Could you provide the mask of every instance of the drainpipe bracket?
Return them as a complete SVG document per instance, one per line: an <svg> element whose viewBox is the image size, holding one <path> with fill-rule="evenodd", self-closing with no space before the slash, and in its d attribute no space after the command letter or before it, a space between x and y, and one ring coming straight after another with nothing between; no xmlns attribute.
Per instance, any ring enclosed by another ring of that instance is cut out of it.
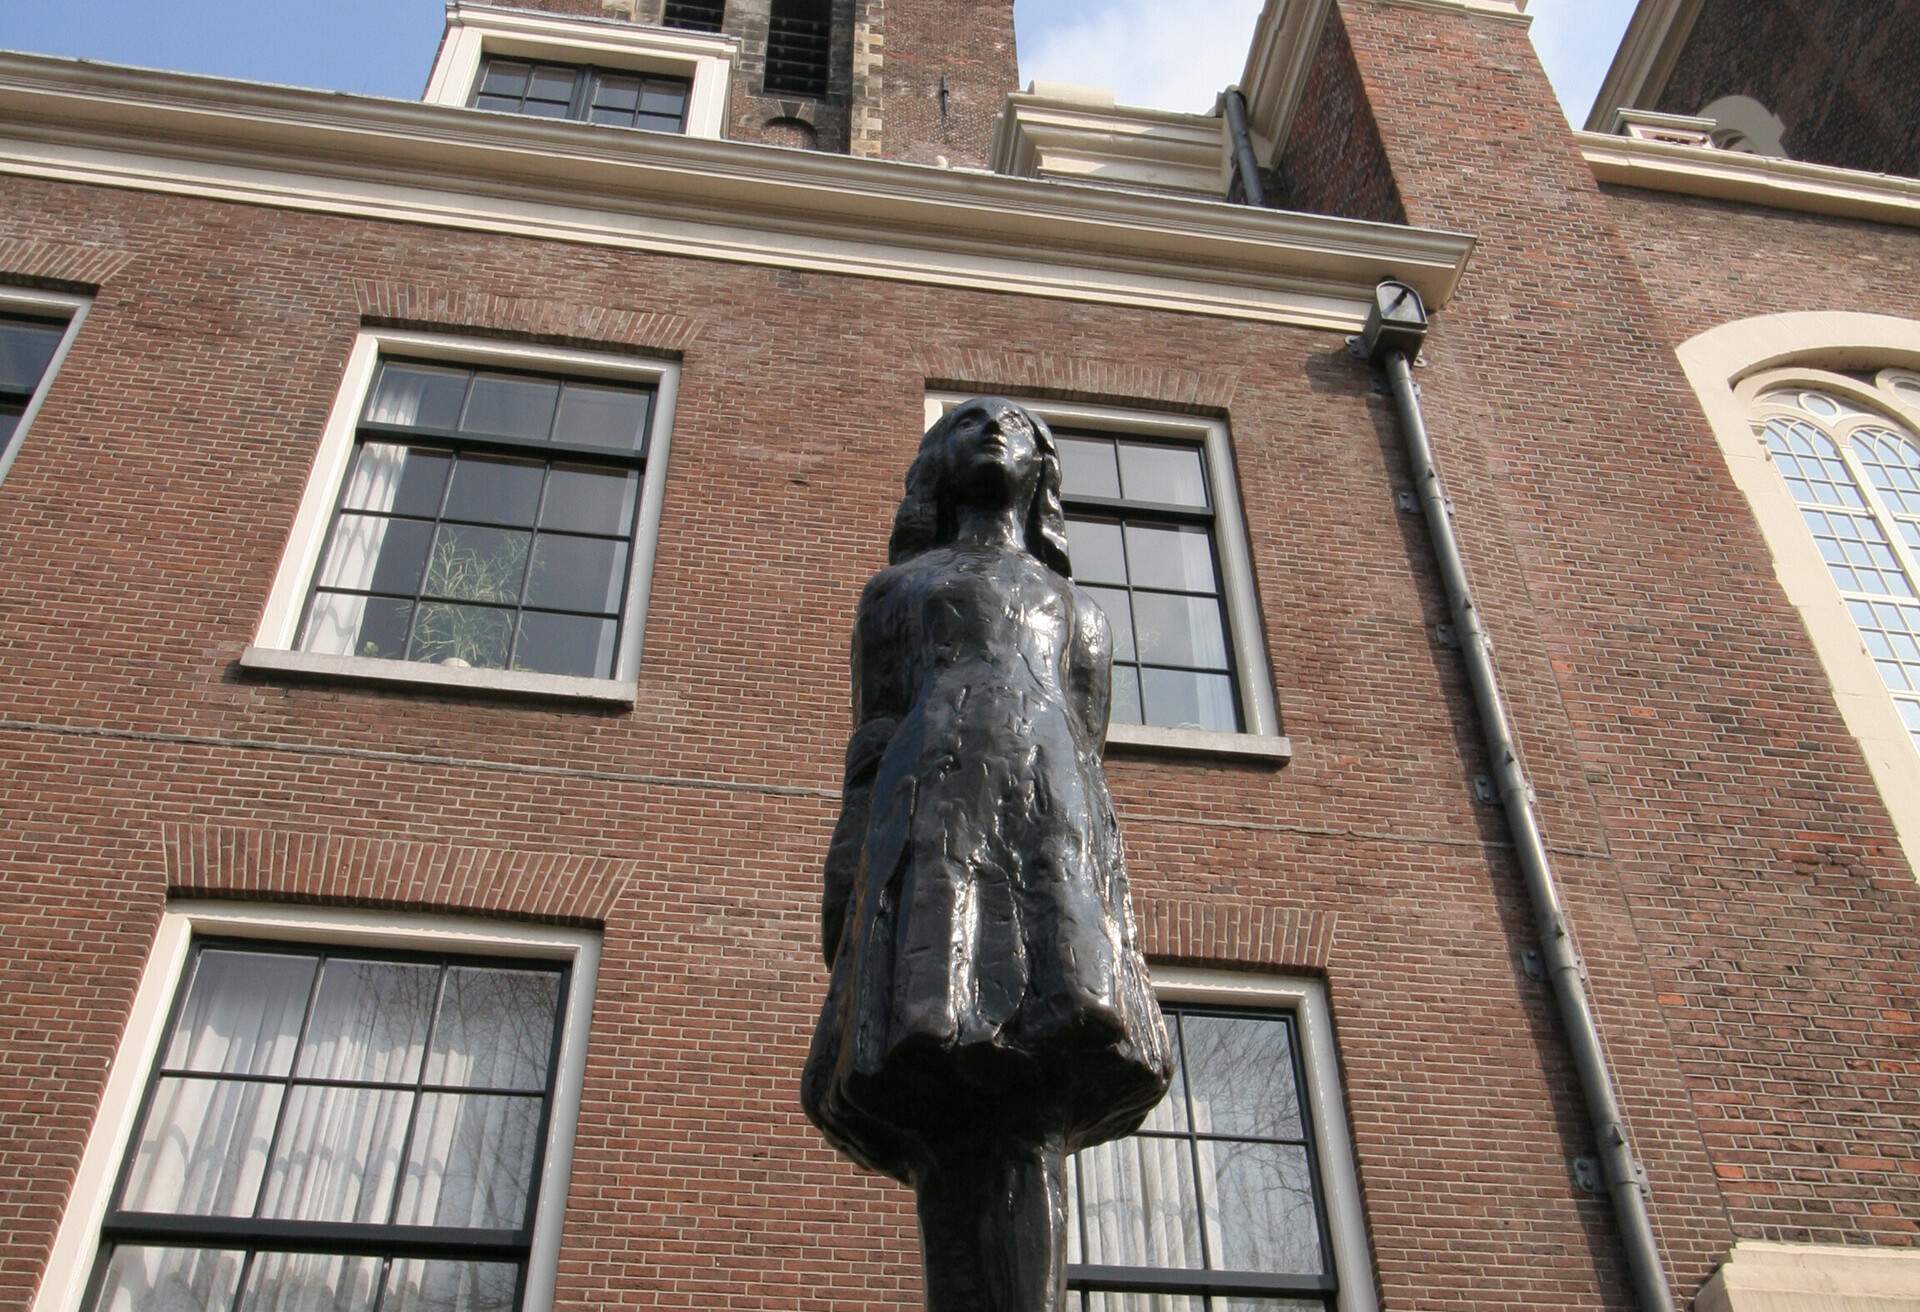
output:
<svg viewBox="0 0 1920 1312"><path fill-rule="evenodd" d="M1460 645L1460 640L1458 632L1454 625L1447 623L1441 623L1434 626L1434 637L1436 642L1443 646L1457 649Z"/></svg>
<svg viewBox="0 0 1920 1312"><path fill-rule="evenodd" d="M1499 801L1498 790L1491 776L1477 773L1472 780L1472 789L1475 801L1484 804L1493 804Z"/></svg>
<svg viewBox="0 0 1920 1312"><path fill-rule="evenodd" d="M1573 1159L1571 1165L1574 1182L1582 1190L1588 1193L1597 1194L1604 1192L1601 1165L1597 1158L1589 1156L1580 1156Z"/></svg>
<svg viewBox="0 0 1920 1312"><path fill-rule="evenodd" d="M1395 493L1396 508L1403 513L1421 513L1422 508L1418 496L1410 490L1402 490Z"/></svg>

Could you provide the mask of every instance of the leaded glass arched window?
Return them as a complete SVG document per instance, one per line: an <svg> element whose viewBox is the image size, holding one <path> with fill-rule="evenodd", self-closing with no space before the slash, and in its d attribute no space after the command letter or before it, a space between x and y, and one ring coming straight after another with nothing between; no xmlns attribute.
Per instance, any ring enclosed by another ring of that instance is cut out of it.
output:
<svg viewBox="0 0 1920 1312"><path fill-rule="evenodd" d="M1920 375L1888 370L1874 375L1827 375L1824 380L1783 373L1776 385L1763 386L1753 397L1755 427L1815 543L1866 650L1874 662L1916 749L1920 751L1920 435L1900 413L1920 404Z"/></svg>

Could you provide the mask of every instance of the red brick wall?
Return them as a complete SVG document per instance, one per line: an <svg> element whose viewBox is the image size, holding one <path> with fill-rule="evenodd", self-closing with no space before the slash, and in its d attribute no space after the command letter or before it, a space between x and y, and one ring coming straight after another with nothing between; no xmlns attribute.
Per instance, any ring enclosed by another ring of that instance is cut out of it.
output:
<svg viewBox="0 0 1920 1312"><path fill-rule="evenodd" d="M1393 223L1406 222L1390 164L1356 64L1340 9L1332 6L1310 66L1296 114L1276 168L1277 184L1268 202L1276 207Z"/></svg>
<svg viewBox="0 0 1920 1312"><path fill-rule="evenodd" d="M1231 423L1279 705L1298 757L1285 771L1121 757L1111 766L1147 936L1163 960L1325 972L1374 1254L1387 1307L1594 1308L1618 1285L1604 1206L1569 1182L1583 1123L1547 998L1517 965L1531 934L1497 815L1470 800L1474 729L1454 659L1431 636L1441 603L1415 524L1392 508L1405 476L1388 410L1335 336L1177 315L739 266L14 179L0 234L86 242L114 255L0 245L0 274L88 268L102 279L93 310L0 497L0 866L12 907L0 930L0 1211L0 1306L23 1307L33 1291L164 896L174 891L545 917L604 926L604 948L557 1297L563 1307L914 1309L917 1260L907 1193L838 1162L798 1115L794 1086L824 979L816 957L818 872L837 798L850 611L878 563L929 385L964 385L1221 414ZM683 371L637 708L618 713L251 679L234 665L256 626L350 343L365 315L679 355ZM1565 835L1595 965L1615 975L1625 913L1584 833Z"/></svg>
<svg viewBox="0 0 1920 1312"><path fill-rule="evenodd" d="M919 163L932 163L941 157L956 165L984 167L996 118L1004 96L1018 88L1012 0L866 0L882 40L879 105L882 116L882 156Z"/></svg>
<svg viewBox="0 0 1920 1312"><path fill-rule="evenodd" d="M1725 95L1752 96L1786 124L1783 146L1792 158L1907 176L1920 173L1920 52L1913 43L1913 8L1902 0L1707 0L1654 108L1691 115Z"/></svg>
<svg viewBox="0 0 1920 1312"><path fill-rule="evenodd" d="M1438 318L1419 380L1552 837L1634 1133L1652 1174L1654 1219L1679 1291L1690 1296L1733 1237L1910 1243L1920 1199L1914 1140L1920 1096L1884 1072L1911 1070L1919 894L1858 751L1824 689L1824 677L1673 357L1659 290L1645 287L1613 221L1619 207L1593 185L1520 25L1364 0L1340 0L1356 59L1410 222L1475 232L1480 240L1461 291Z"/></svg>

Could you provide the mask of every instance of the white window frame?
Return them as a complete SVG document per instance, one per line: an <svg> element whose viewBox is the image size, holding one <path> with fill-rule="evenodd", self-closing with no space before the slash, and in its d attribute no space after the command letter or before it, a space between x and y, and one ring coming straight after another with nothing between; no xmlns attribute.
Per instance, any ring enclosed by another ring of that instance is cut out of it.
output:
<svg viewBox="0 0 1920 1312"><path fill-rule="evenodd" d="M250 938L264 941L559 961L571 966L550 1120L521 1312L551 1312L599 957L597 932L423 914L181 900L170 903L162 915L51 1252L31 1312L79 1312L100 1247L100 1237L121 1163L136 1131L143 1090L157 1056L195 935Z"/></svg>
<svg viewBox="0 0 1920 1312"><path fill-rule="evenodd" d="M252 645L241 656L242 667L263 672L406 685L422 685L529 697L630 705L635 701L677 391L678 367L668 362L501 341L368 328L356 339L329 415L311 473ZM470 366L531 370L649 385L656 389L632 552L629 589L625 602L619 668L607 679L506 670L469 669L392 659L312 653L295 650L299 623L355 447L357 427L382 356L402 356Z"/></svg>
<svg viewBox="0 0 1920 1312"><path fill-rule="evenodd" d="M534 13L457 0L447 8L447 29L423 99L427 103L467 108L471 103L485 59L491 57L590 65L602 68L667 74L690 79L690 87L684 135L712 139L725 138L733 70L741 51L738 37L645 26L625 22Z"/></svg>
<svg viewBox="0 0 1920 1312"><path fill-rule="evenodd" d="M1309 1109L1339 1290L1334 1302L1338 1312L1378 1312L1378 1301L1353 1155L1326 987L1318 979L1267 975L1220 969L1155 965L1151 971L1157 997L1166 1002L1291 1012L1297 1028L1308 1085L1302 1092Z"/></svg>
<svg viewBox="0 0 1920 1312"><path fill-rule="evenodd" d="M1052 425L1191 443L1204 451L1214 515L1213 530L1245 727L1238 733L1144 725L1111 725L1108 743L1158 752L1224 756L1283 765L1293 754L1289 740L1281 735L1240 499L1229 429L1223 420L1101 405L1027 398L1008 396ZM949 410L974 394L940 390L926 395L924 421L929 427Z"/></svg>
<svg viewBox="0 0 1920 1312"><path fill-rule="evenodd" d="M67 319L66 328L17 424L11 443L0 454L0 482L4 482L9 470L28 440L31 427L83 323L91 303L85 296L15 287L0 287L0 313Z"/></svg>

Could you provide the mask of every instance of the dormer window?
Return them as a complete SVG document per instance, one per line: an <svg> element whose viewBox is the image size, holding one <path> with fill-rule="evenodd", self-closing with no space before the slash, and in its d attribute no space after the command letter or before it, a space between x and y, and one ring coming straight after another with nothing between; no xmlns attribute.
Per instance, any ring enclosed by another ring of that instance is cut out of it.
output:
<svg viewBox="0 0 1920 1312"><path fill-rule="evenodd" d="M692 79L662 74L629 72L602 68L541 63L490 57L484 63L472 105L482 109L679 133L684 131Z"/></svg>
<svg viewBox="0 0 1920 1312"><path fill-rule="evenodd" d="M722 10L721 0L687 1L687 25L653 27L598 18L510 9L472 0L452 0L447 11L448 28L424 100L438 105L642 129L713 139L725 136L732 70L740 52L739 38L694 27L692 9Z"/></svg>

